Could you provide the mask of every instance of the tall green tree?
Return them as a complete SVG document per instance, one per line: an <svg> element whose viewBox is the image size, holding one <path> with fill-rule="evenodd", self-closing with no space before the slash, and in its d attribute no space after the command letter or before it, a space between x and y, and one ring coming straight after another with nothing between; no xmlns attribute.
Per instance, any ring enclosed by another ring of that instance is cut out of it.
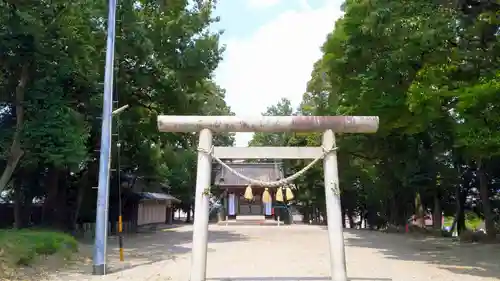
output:
<svg viewBox="0 0 500 281"><path fill-rule="evenodd" d="M368 219L375 225L378 217L393 224L405 224L410 215L415 214L420 224L424 221L424 213L432 210L435 226L439 229L442 212L457 217L462 231L465 209L473 210L485 218L487 234L495 237L495 222L498 218L497 206L498 188L495 182L499 174L491 169L498 159L496 130L498 115L495 110L498 96L499 58L498 21L493 15L500 6L490 1L459 1L452 4L445 2L411 0L398 2L382 0L370 1L348 0L343 4L344 16L338 20L323 46L323 57L316 63L297 115L371 115L380 117L380 129L375 135L339 135L337 139L343 210L349 216L370 214ZM317 182L321 181L321 166L317 173L308 174L302 181L304 194L311 194L313 190L319 190ZM294 135L294 140L287 143L297 145L319 145L319 135ZM476 198L481 208L468 205L466 198ZM324 204L319 201L313 202L308 195L307 204Z"/></svg>
<svg viewBox="0 0 500 281"><path fill-rule="evenodd" d="M97 185L97 177L102 105L102 86L105 48L107 7L105 3L96 3L82 0L69 3L57 1L31 3L6 1L0 2L0 66L3 72L0 81L0 168L3 172L0 181L0 190L13 189L18 207L30 205L34 196L40 196L44 202L44 219L47 224L70 228L84 212L91 213L95 199L92 187ZM120 161L121 174L146 179L151 188L169 181L176 170L185 171L174 190L190 189L193 183L192 172L195 159L194 154L197 141L193 134L158 133L156 118L160 114L231 114L230 108L224 103L224 91L213 82L213 72L222 58L223 49L219 43L219 33L208 29L218 19L212 15L215 5L213 1L190 3L186 1L120 1L117 12L114 99L118 101L115 107L127 104L131 107L121 114L114 127L119 130L119 138L113 141L113 168ZM216 143L231 145L233 139L231 135L216 136ZM121 180L116 172L112 176L112 189L116 189ZM184 160L177 163L169 161L173 152ZM187 149L186 154L178 154L181 149ZM119 142L120 160L116 156ZM22 217L21 211L15 217Z"/></svg>

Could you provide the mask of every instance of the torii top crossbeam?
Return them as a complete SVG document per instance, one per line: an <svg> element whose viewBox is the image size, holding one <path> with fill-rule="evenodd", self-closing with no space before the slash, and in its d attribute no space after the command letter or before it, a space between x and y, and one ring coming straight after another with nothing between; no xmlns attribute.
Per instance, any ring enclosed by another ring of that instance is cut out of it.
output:
<svg viewBox="0 0 500 281"><path fill-rule="evenodd" d="M208 129L214 132L316 132L330 130L341 133L375 133L378 129L379 121L378 117L370 116L260 116L252 117L224 116L158 116L158 127L161 132L196 132L204 129Z"/></svg>

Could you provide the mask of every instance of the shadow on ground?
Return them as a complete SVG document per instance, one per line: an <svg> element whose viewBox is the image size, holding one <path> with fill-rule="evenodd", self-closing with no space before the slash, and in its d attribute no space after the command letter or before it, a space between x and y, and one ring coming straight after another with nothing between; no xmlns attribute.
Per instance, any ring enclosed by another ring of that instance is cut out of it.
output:
<svg viewBox="0 0 500 281"><path fill-rule="evenodd" d="M331 280L331 277L233 277L229 278L207 278L207 281L316 281ZM353 277L348 279L350 281L393 281L389 278L357 278Z"/></svg>
<svg viewBox="0 0 500 281"><path fill-rule="evenodd" d="M192 227L181 225L177 227L156 228L157 230L143 231L136 234L131 234L124 236L124 262L119 261L119 256L118 237L113 237L109 238L107 252L108 273L115 273L134 268L138 266L146 265L165 260L174 260L183 255L191 252L192 234ZM209 230L208 244L208 252L215 251L209 247L211 243L222 243L245 240L248 238L246 236L227 231L215 230ZM88 257L85 266L79 266L80 273L89 274L92 272L91 260L93 241L82 241L82 254Z"/></svg>
<svg viewBox="0 0 500 281"><path fill-rule="evenodd" d="M374 248L378 250L386 256L386 258L410 261L424 262L437 265L440 269L445 269L457 274L466 274L471 276L496 278L500 277L500 248L498 245L476 244L461 244L449 238L420 236L400 234L389 234L376 231L362 230L354 230L346 229L345 232L357 237L346 239L346 246Z"/></svg>

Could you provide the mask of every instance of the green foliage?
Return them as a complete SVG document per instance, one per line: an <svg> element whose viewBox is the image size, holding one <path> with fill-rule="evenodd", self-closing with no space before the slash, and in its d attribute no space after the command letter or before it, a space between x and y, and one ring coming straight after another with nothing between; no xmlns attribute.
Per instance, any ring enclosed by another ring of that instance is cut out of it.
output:
<svg viewBox="0 0 500 281"><path fill-rule="evenodd" d="M41 110L37 109L35 113L37 117L25 123L23 130L24 141L23 144L25 149L31 156L24 161L24 165L43 165L61 167L69 166L77 170L79 164L86 159L88 151L86 144L89 137L89 126L84 120L81 114L68 107L62 102L52 100L52 103L48 104L46 109ZM43 103L41 100L38 105Z"/></svg>
<svg viewBox="0 0 500 281"><path fill-rule="evenodd" d="M29 265L36 261L36 257L58 254L68 257L73 253L78 252L78 243L72 236L63 233L43 230L35 230L28 229L26 230L0 230L0 262L3 266L24 265Z"/></svg>
<svg viewBox="0 0 500 281"><path fill-rule="evenodd" d="M337 135L340 183L343 209L348 214L376 213L394 224L404 224L407 218L414 213L415 194L421 198L424 209L432 209L437 212L454 213L457 208L455 199L465 193L481 201L481 210L475 210L485 216L488 232L492 233L493 212L488 194L497 194L499 188L495 183L500 177L498 171L494 170L500 149L498 104L499 98L500 41L498 35L499 23L491 16L500 8L499 3L463 1L453 6L443 2L414 0L398 1L376 0L348 0L343 4L344 14L336 23L323 46L323 57L316 63L297 115L357 115L378 116L380 120L379 131L373 135ZM299 181L300 191L298 197L302 204L321 209L323 202L316 199L321 197L322 168L318 167ZM286 144L319 146L317 134L296 134ZM274 137L256 135L252 143L271 144ZM303 161L295 161L291 173L304 166Z"/></svg>
<svg viewBox="0 0 500 281"><path fill-rule="evenodd" d="M282 146L287 144L290 138L290 134L284 133L276 134L258 132L254 134L253 138L248 145L259 145L278 146ZM294 113L291 104L290 99L282 98L278 103L267 108L266 112L263 113L263 115L274 116L288 116Z"/></svg>
<svg viewBox="0 0 500 281"><path fill-rule="evenodd" d="M4 169L11 189L16 184L26 198L35 194L44 196L46 205L66 202L60 206L44 206L44 211L64 213L52 216L47 213L45 217L75 222L79 212L72 214L71 210L80 210L78 196L86 196L97 181L101 123L104 62L106 50L107 3L79 0L70 3L59 1L40 1L35 4L0 2L0 68L0 168L5 168L12 157L10 148L17 140L23 155L12 176ZM170 186L170 192L186 201L186 209L191 207L192 189L194 185L197 138L194 134L158 133L157 116L161 114L183 115L192 114L217 115L232 115L231 110L224 101L225 91L213 82L213 73L221 60L223 49L219 42L220 32L209 30L210 25L218 21L213 15L215 1L190 2L186 1L136 1L120 1L117 11L114 86L115 108L126 104L131 107L114 119L113 130L120 133L113 140L112 167L117 167L119 150L121 173L145 180L147 188L156 190L158 186ZM235 141L232 134L219 134L214 137L214 145L230 145ZM116 173L112 173L111 185L117 184Z"/></svg>
<svg viewBox="0 0 500 281"><path fill-rule="evenodd" d="M480 225L484 222L476 213L470 212L466 212L465 215L466 227L469 229L474 230L478 229Z"/></svg>

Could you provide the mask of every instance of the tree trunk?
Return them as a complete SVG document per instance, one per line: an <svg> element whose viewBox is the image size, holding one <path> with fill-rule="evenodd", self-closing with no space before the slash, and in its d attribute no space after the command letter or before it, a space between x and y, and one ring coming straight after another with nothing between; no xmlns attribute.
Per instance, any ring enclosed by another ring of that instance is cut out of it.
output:
<svg viewBox="0 0 500 281"><path fill-rule="evenodd" d="M184 222L189 223L191 222L191 208L189 208L188 210L187 208L186 221Z"/></svg>
<svg viewBox="0 0 500 281"><path fill-rule="evenodd" d="M33 201L34 197L32 193L26 189L23 189L23 194L24 204L22 210L23 208L23 222L25 226L29 226L33 224L34 223L32 219L33 207Z"/></svg>
<svg viewBox="0 0 500 281"><path fill-rule="evenodd" d="M440 194L438 190L436 190L434 195L434 199L433 218L433 227L436 229L441 229L442 227L442 214L441 201Z"/></svg>
<svg viewBox="0 0 500 281"><path fill-rule="evenodd" d="M310 206L306 206L301 209L302 219L302 220L304 223L308 223L311 217L311 215Z"/></svg>
<svg viewBox="0 0 500 281"><path fill-rule="evenodd" d="M456 198L457 212L455 217L455 221L453 227L455 227L455 222L458 235L462 234L462 231L466 230L465 219L465 207L466 199L468 195L470 189L470 185L472 181L472 174L469 170L465 170L462 176L462 185L457 185L456 190Z"/></svg>
<svg viewBox="0 0 500 281"><path fill-rule="evenodd" d="M74 230L78 222L79 215L84 197L85 193L85 188L87 187L88 179L88 174L86 171L81 180L78 184L77 189L77 193L76 197L75 208L71 218L71 226Z"/></svg>
<svg viewBox="0 0 500 281"><path fill-rule="evenodd" d="M22 182L21 177L16 177L13 182L14 192L14 228L19 229L23 227L23 199Z"/></svg>
<svg viewBox="0 0 500 281"><path fill-rule="evenodd" d="M326 204L324 204L319 210L320 217L323 219L322 223L323 225L327 225L328 219L328 218L326 210Z"/></svg>
<svg viewBox="0 0 500 281"><path fill-rule="evenodd" d="M48 170L46 181L47 196L45 198L42 210L42 220L43 224L48 225L53 225L55 218L55 206L58 202L57 201L58 193L59 171L56 167L50 167Z"/></svg>
<svg viewBox="0 0 500 281"><path fill-rule="evenodd" d="M421 201L421 197L420 192L417 192L415 198L415 215L417 226L424 228L425 226L425 216L422 202Z"/></svg>
<svg viewBox="0 0 500 281"><path fill-rule="evenodd" d="M58 170L57 194L56 198L56 202L53 206L55 215L55 225L61 230L65 231L70 229L69 222L70 222L71 212L68 206L69 197L68 194L68 182L67 178L69 174L69 171L63 170Z"/></svg>
<svg viewBox="0 0 500 281"><path fill-rule="evenodd" d="M77 192L75 205L75 209L72 215L71 221L72 227L76 226L78 222L79 215L84 197L85 197L85 192L89 185L90 181L96 177L98 167L98 163L99 162L95 161L88 164L87 170L81 176L77 186Z"/></svg>
<svg viewBox="0 0 500 281"><path fill-rule="evenodd" d="M342 227L345 228L346 228L346 213L347 213L345 209L342 209L341 213L342 221Z"/></svg>
<svg viewBox="0 0 500 281"><path fill-rule="evenodd" d="M399 213L398 203L395 197L396 197L395 193L392 198L389 199L389 221L391 224L398 225L398 221L399 221L398 217L399 217L398 213Z"/></svg>
<svg viewBox="0 0 500 281"><path fill-rule="evenodd" d="M467 192L463 191L461 186L457 185L455 193L456 203L456 212L453 223L452 222L451 231L452 231L456 228L458 234L460 235L460 234L464 229L465 231L465 218L464 211L465 201L467 196ZM464 179L464 189L468 188L468 181Z"/></svg>
<svg viewBox="0 0 500 281"><path fill-rule="evenodd" d="M356 213L353 210L349 209L347 211L348 221L349 219L349 224L350 228L354 229L355 227L354 213Z"/></svg>
<svg viewBox="0 0 500 281"><path fill-rule="evenodd" d="M9 182L20 160L24 153L21 147L21 133L24 122L24 108L23 104L24 102L25 90L28 79L29 64L25 64L22 68L18 85L16 86L15 95L16 126L14 135L7 159L7 163L5 168L0 179L0 191L4 190Z"/></svg>
<svg viewBox="0 0 500 281"><path fill-rule="evenodd" d="M422 134L422 139L423 147L427 156L426 158L425 169L427 170L430 177L430 180L428 184L428 188L433 191L433 205L434 205L432 217L433 224L433 228L437 229L441 229L442 225L441 221L442 217L441 199L440 192L440 188L437 184L437 176L435 154L433 147L433 141L428 132ZM424 219L424 225L425 223L425 217Z"/></svg>
<svg viewBox="0 0 500 281"><path fill-rule="evenodd" d="M479 190L483 208L483 212L485 220L485 225L487 237L495 240L496 236L496 232L494 219L494 215L492 211L490 198L489 183L487 176L484 171L484 165L480 159L477 164L477 175L479 182Z"/></svg>

